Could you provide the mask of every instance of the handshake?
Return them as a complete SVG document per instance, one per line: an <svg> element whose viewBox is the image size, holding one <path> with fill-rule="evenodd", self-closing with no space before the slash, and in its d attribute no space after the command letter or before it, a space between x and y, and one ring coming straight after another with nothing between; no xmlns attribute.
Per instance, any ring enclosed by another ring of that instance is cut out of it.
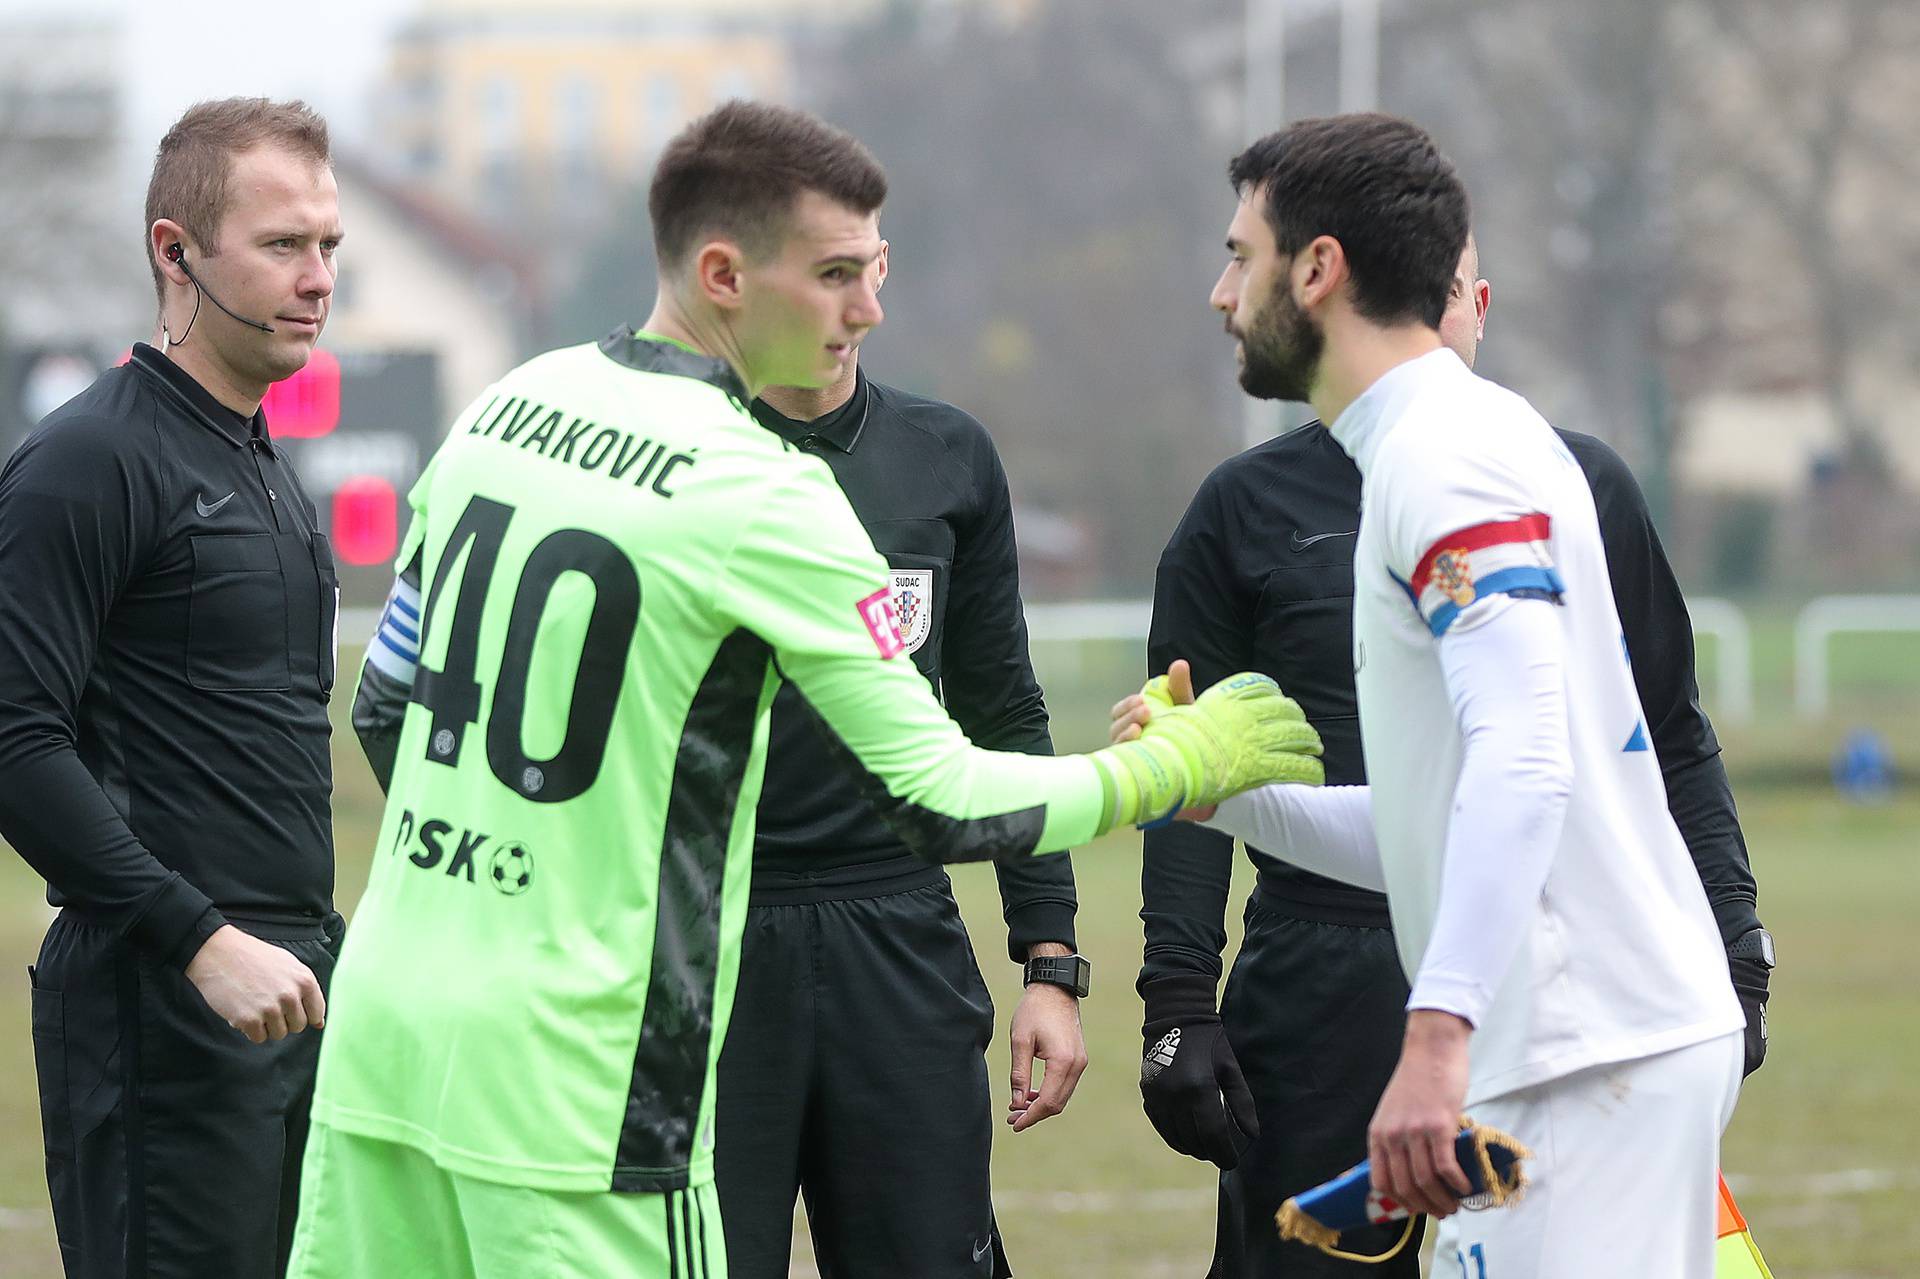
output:
<svg viewBox="0 0 1920 1279"><path fill-rule="evenodd" d="M1159 797L1147 807L1149 819L1179 815L1205 820L1221 798L1272 782L1323 783L1322 744L1298 705L1265 676L1245 673L1229 677L1195 698L1188 663L1175 661L1169 671L1111 708L1111 747L1100 755L1115 755L1164 740L1172 749L1208 754L1198 768L1217 786L1197 786L1170 804ZM1254 1100L1225 1035L1215 1005L1213 975L1180 973L1159 977L1141 987L1146 1006L1141 1084L1144 1108L1155 1129L1172 1149L1230 1170L1259 1132Z"/></svg>
<svg viewBox="0 0 1920 1279"><path fill-rule="evenodd" d="M1140 692L1113 707L1111 733L1114 745L1091 756L1105 781L1108 801L1106 829L1129 823L1156 826L1178 815L1205 819L1222 799L1268 784L1286 782L1318 785L1324 780L1320 738L1297 705L1266 675L1244 672L1225 678L1194 698L1186 662L1176 662L1168 675L1153 678Z"/></svg>

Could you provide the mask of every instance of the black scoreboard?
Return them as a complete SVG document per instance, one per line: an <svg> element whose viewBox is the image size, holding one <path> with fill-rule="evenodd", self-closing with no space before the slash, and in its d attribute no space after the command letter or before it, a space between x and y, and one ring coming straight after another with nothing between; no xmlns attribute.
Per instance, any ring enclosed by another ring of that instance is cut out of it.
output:
<svg viewBox="0 0 1920 1279"><path fill-rule="evenodd" d="M383 594L390 578L389 567L406 524L405 496L447 427L436 356L430 352L319 347L301 372L269 389L264 405L274 439L286 447L315 504L341 570L344 593L350 597ZM125 360L126 351L107 361L95 353L72 348L44 347L0 352L0 456L11 452L41 417L84 388L109 363Z"/></svg>

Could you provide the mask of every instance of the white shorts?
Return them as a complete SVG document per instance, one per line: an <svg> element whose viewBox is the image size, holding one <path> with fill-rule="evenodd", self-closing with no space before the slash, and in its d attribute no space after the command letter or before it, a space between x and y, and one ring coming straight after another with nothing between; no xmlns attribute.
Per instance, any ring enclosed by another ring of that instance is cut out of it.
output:
<svg viewBox="0 0 1920 1279"><path fill-rule="evenodd" d="M1497 1209L1458 1212L1438 1225L1432 1279L1710 1279L1714 1277L1719 1141L1737 1098L1743 1057L1741 1034L1735 1033L1660 1055L1594 1068L1477 1103L1469 1108L1473 1120L1507 1131L1531 1149L1527 1189L1519 1202Z"/></svg>

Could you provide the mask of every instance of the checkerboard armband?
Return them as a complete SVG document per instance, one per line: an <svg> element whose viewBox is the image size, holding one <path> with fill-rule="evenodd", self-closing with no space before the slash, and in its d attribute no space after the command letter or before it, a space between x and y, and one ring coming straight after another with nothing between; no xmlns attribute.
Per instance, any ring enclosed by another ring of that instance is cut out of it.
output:
<svg viewBox="0 0 1920 1279"><path fill-rule="evenodd" d="M1409 580L1400 583L1424 623L1436 637L1445 634L1462 612L1481 599L1500 594L1558 602L1566 589L1551 554L1551 516L1537 512L1514 518L1460 528L1433 543L1422 556Z"/></svg>
<svg viewBox="0 0 1920 1279"><path fill-rule="evenodd" d="M1343 1174L1286 1201L1275 1216L1281 1239L1307 1243L1339 1259L1378 1264L1399 1255L1413 1235L1413 1218L1406 1208L1372 1190L1370 1161L1364 1161ZM1455 1156L1474 1190L1461 1204L1469 1210L1501 1207L1518 1199L1527 1182L1523 1164L1532 1152L1510 1135L1463 1117L1461 1130L1455 1140ZM1381 1224L1404 1219L1408 1224L1399 1242L1385 1253L1370 1256L1343 1251L1337 1245L1341 1233L1370 1224Z"/></svg>

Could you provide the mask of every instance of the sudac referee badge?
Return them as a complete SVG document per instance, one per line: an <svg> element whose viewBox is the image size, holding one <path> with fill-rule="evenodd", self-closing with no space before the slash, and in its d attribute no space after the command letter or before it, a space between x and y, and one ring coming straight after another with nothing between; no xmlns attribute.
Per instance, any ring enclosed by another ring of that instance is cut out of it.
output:
<svg viewBox="0 0 1920 1279"><path fill-rule="evenodd" d="M918 650L925 642L931 631L933 570L929 569L893 569L890 577L894 606L905 653L910 654Z"/></svg>

